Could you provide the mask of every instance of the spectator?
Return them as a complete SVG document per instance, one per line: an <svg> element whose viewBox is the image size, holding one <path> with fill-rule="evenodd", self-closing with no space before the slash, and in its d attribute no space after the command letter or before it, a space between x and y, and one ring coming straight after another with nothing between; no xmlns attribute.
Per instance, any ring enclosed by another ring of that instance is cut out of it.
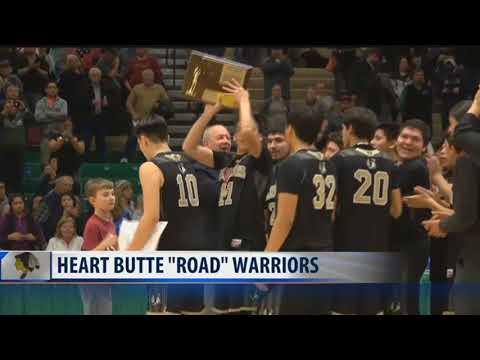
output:
<svg viewBox="0 0 480 360"><path fill-rule="evenodd" d="M335 48L332 52L329 63L325 66L329 71L333 72L335 77L335 96L338 98L341 92L350 89L349 82L350 81L349 77L352 67L356 60L356 48Z"/></svg>
<svg viewBox="0 0 480 360"><path fill-rule="evenodd" d="M443 131L446 131L448 127L450 109L457 103L464 98L465 93L464 89L463 72L463 67L457 65L456 60L453 54L449 54L440 61L435 72L437 85L435 88L438 90L436 96L442 100L442 123Z"/></svg>
<svg viewBox="0 0 480 360"><path fill-rule="evenodd" d="M413 83L409 84L403 91L401 99L402 119L404 120L415 119L419 119L423 121L431 127L432 125L432 109L433 101L431 87L425 84L425 79L423 69L416 69L413 78Z"/></svg>
<svg viewBox="0 0 480 360"><path fill-rule="evenodd" d="M56 229L55 237L50 239L47 246L46 251L81 251L83 244L83 238L79 236L78 237L75 221L73 218L67 217L63 217L58 223Z"/></svg>
<svg viewBox="0 0 480 360"><path fill-rule="evenodd" d="M161 102L168 101L169 98L163 86L154 83L154 72L149 69L142 71L142 76L143 82L135 86L129 96L127 102L127 107L131 115L134 122L136 122L146 117L154 110L158 108Z"/></svg>
<svg viewBox="0 0 480 360"><path fill-rule="evenodd" d="M144 210L143 209L143 196L144 195L140 194L137 196L136 203L136 207L133 215L133 219L135 220L139 220L143 215Z"/></svg>
<svg viewBox="0 0 480 360"><path fill-rule="evenodd" d="M151 69L147 69L142 72L143 83L134 86L127 100L126 106L132 118L133 123L131 129L132 132L129 137L126 144L124 155L121 160L121 162L133 161L135 154L137 145L137 141L136 137L133 133L134 125L140 120L148 116L153 111L158 111L162 105L170 102L168 95L162 85L154 83L154 73Z"/></svg>
<svg viewBox="0 0 480 360"><path fill-rule="evenodd" d="M456 48L456 51L458 63L464 65L465 93L465 99L473 99L475 94L478 89L478 85L480 82L480 46L475 46L470 45L466 46L460 46Z"/></svg>
<svg viewBox="0 0 480 360"><path fill-rule="evenodd" d="M102 77L102 71L97 67L92 67L89 72L89 92L88 100L90 104L90 112L88 117L82 125L82 132L85 142L86 153L89 153L93 138L95 138L95 143L97 156L105 162L107 153L105 137L106 139L109 118L113 115L114 111L112 110L113 104L117 102L116 91L108 81Z"/></svg>
<svg viewBox="0 0 480 360"><path fill-rule="evenodd" d="M25 206L24 196L17 194L12 195L9 203L10 207L9 213L2 218L0 222L0 248L6 250L16 250L20 251L27 250L43 250L46 244L41 230L39 226L28 213Z"/></svg>
<svg viewBox="0 0 480 360"><path fill-rule="evenodd" d="M120 59L118 55L118 51L114 48L103 48L102 51L101 56L96 65L101 71L104 77L111 81L113 85L115 85L119 89L121 89L121 85L119 80Z"/></svg>
<svg viewBox="0 0 480 360"><path fill-rule="evenodd" d="M0 162L2 165L4 173L2 177L10 191L19 193L22 189L24 166L24 159L26 143L26 138L25 121L28 114L25 104L20 100L13 100L18 97L19 90L16 86L10 85L7 90L7 99L0 115Z"/></svg>
<svg viewBox="0 0 480 360"><path fill-rule="evenodd" d="M350 76L349 86L353 96L356 106L363 106L368 108L375 112L379 118L381 114L383 99L383 87L378 72L378 66L380 59L378 49L371 48L366 50L366 58L354 64L351 71Z"/></svg>
<svg viewBox="0 0 480 360"><path fill-rule="evenodd" d="M42 98L43 92L49 80L49 75L50 69L47 61L44 55L40 56L36 54L36 48L24 48L23 55L20 57L18 66L19 68L18 73L23 83L23 89L26 100L30 109L34 109L38 101Z"/></svg>
<svg viewBox="0 0 480 360"><path fill-rule="evenodd" d="M76 128L80 128L81 124L89 117L91 105L88 98L88 80L83 72L81 68L82 64L77 56L73 54L69 54L66 59L66 70L60 75L60 79L58 84L59 88L59 96L64 99L65 99L68 105L68 112L72 119Z"/></svg>
<svg viewBox="0 0 480 360"><path fill-rule="evenodd" d="M80 199L76 197L73 193L66 193L61 196L61 204L63 211L62 217L66 217L74 219L77 229L82 229Z"/></svg>
<svg viewBox="0 0 480 360"><path fill-rule="evenodd" d="M43 201L44 200L43 196L39 195L35 195L32 200L32 217L37 223L41 223L39 221L39 217L42 211Z"/></svg>
<svg viewBox="0 0 480 360"><path fill-rule="evenodd" d="M79 171L82 161L82 156L85 152L85 143L78 134L74 132L74 125L70 118L67 118L63 125L64 127L62 132L53 132L49 138L48 146L51 153L50 159L56 159L56 172L58 176L68 175L73 177L74 179L78 179Z"/></svg>
<svg viewBox="0 0 480 360"><path fill-rule="evenodd" d="M42 134L42 140L40 145L41 159L42 164L47 164L50 154L48 147L48 138L52 131L62 131L63 127L63 123L67 117L68 111L68 106L66 101L58 96L58 88L56 82L48 82L46 89L46 96L40 99L36 105L35 110L35 118L38 123L40 123Z"/></svg>
<svg viewBox="0 0 480 360"><path fill-rule="evenodd" d="M264 74L264 100L269 99L272 95L272 90L275 84L280 84L282 89L282 97L289 101L290 97L290 79L294 73L294 69L290 61L282 49L271 49L271 55L262 66L262 70Z"/></svg>
<svg viewBox="0 0 480 360"><path fill-rule="evenodd" d="M411 68L409 61L407 57L402 57L399 62L398 69L393 75L391 79L393 89L398 98L400 98L403 91L406 86L412 81Z"/></svg>
<svg viewBox="0 0 480 360"><path fill-rule="evenodd" d="M9 85L14 85L19 88L20 94L23 92L23 85L21 79L17 75L13 74L13 70L9 59L0 61L0 96L5 97L6 89Z"/></svg>
<svg viewBox="0 0 480 360"><path fill-rule="evenodd" d="M306 68L323 68L327 65L328 61L328 59L319 54L319 52L314 48L309 48L301 54L301 57Z"/></svg>
<svg viewBox="0 0 480 360"><path fill-rule="evenodd" d="M99 60L101 56L102 52L102 48L89 48L87 52L86 50L81 57L82 65L84 73L88 73L91 68L95 66L95 65Z"/></svg>
<svg viewBox="0 0 480 360"><path fill-rule="evenodd" d="M1 181L0 182L0 218L2 218L9 210L9 203L8 198L6 192L6 186L5 182Z"/></svg>
<svg viewBox="0 0 480 360"><path fill-rule="evenodd" d="M289 106L288 102L282 95L282 86L279 84L275 84L272 89L272 96L270 99L266 100L261 113L266 119L267 123L268 128L271 123L272 119L278 116L286 117L289 111Z"/></svg>
<svg viewBox="0 0 480 360"><path fill-rule="evenodd" d="M310 108L312 108L316 106L317 102L317 98L316 93L313 87L311 87L311 86L307 88L307 91L305 101L305 105Z"/></svg>
<svg viewBox="0 0 480 360"><path fill-rule="evenodd" d="M63 176L56 179L55 188L46 195L44 199L42 208L40 212L38 220L43 229L43 233L47 239L53 237L57 224L64 212L61 199L63 194L72 192L74 183L72 178L69 176Z"/></svg>
<svg viewBox="0 0 480 360"><path fill-rule="evenodd" d="M135 208L133 201L134 190L132 185L129 181L123 180L119 180L115 185L115 206L112 212L113 218L115 223L117 234L119 233L120 227L123 220L133 220Z"/></svg>
<svg viewBox="0 0 480 360"><path fill-rule="evenodd" d="M315 89L316 100L318 104L320 104L327 111L329 111L334 107L335 103L335 99L331 96L327 94L327 90L325 82L321 81L316 84Z"/></svg>
<svg viewBox="0 0 480 360"><path fill-rule="evenodd" d="M38 54L39 58L44 59L48 66L48 78L55 81L54 64L53 58L49 53L49 48L42 47L38 47Z"/></svg>
<svg viewBox="0 0 480 360"><path fill-rule="evenodd" d="M57 176L57 169L58 171L57 162L57 158L51 158L48 164L44 167L42 176L39 183L36 193L36 195L41 195L42 197L48 194L52 190L54 189Z"/></svg>
<svg viewBox="0 0 480 360"><path fill-rule="evenodd" d="M143 82L142 73L144 70L149 69L154 72L154 82L158 84L162 84L163 76L160 65L157 59L149 54L147 48L136 48L136 57L129 61L127 70L125 78L125 84L126 88L130 91L137 85Z"/></svg>

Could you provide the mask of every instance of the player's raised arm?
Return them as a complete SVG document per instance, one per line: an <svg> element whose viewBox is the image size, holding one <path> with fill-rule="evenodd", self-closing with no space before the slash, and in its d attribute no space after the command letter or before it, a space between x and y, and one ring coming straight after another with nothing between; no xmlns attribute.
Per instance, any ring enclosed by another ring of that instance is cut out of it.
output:
<svg viewBox="0 0 480 360"><path fill-rule="evenodd" d="M159 193L164 184L164 177L162 172L153 162L147 162L142 164L139 170L139 174L142 190L144 206L144 212L139 222L139 224L133 240L127 250L142 250L147 242L154 232L157 224L160 218L160 198Z"/></svg>
<svg viewBox="0 0 480 360"><path fill-rule="evenodd" d="M223 88L225 91L234 95L236 100L239 104L239 117L238 130L236 136L242 138L245 143L247 143L249 153L256 158L260 157L262 150L262 144L259 136L258 135L258 128L251 111L251 106L249 96L249 92L245 89L233 78L232 81L227 83Z"/></svg>
<svg viewBox="0 0 480 360"><path fill-rule="evenodd" d="M214 168L214 160L213 151L201 144L204 132L212 118L222 109L221 105L219 104L214 105L206 104L204 111L191 128L183 142L182 149L189 157L209 167Z"/></svg>

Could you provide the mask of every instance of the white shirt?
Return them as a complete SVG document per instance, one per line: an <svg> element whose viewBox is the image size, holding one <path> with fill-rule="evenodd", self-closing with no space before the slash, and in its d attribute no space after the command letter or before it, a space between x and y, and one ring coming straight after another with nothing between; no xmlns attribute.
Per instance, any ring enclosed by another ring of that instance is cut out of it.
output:
<svg viewBox="0 0 480 360"><path fill-rule="evenodd" d="M46 251L81 251L81 250L84 240L81 236L77 236L72 239L70 243L68 244L62 239L61 239L54 237L50 239L48 245L46 249Z"/></svg>

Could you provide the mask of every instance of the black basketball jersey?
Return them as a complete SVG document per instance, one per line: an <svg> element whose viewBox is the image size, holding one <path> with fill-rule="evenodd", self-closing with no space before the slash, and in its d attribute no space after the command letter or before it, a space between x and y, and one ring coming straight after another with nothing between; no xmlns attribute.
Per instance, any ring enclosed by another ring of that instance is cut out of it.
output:
<svg viewBox="0 0 480 360"><path fill-rule="evenodd" d="M333 163L326 160L321 152L310 150L301 150L290 156L279 165L277 176L277 194L286 193L298 195L298 201L293 225L289 234L280 251L325 251L332 250L332 232L333 228L332 215L335 206L336 182L336 171Z"/></svg>
<svg viewBox="0 0 480 360"><path fill-rule="evenodd" d="M157 250L205 250L205 238L204 224L198 219L201 219L200 213L202 210L200 206L200 199L195 171L190 160L183 153L175 152L159 153L152 161L155 164L160 168L164 176L165 181L160 193L160 207L161 221L167 221L168 225L162 235Z"/></svg>
<svg viewBox="0 0 480 360"><path fill-rule="evenodd" d="M264 211L266 215L265 222L265 230L267 235L269 235L272 229L275 220L276 214L277 190L277 177L279 162L278 162L273 165L271 173L268 180L267 191L265 198L264 207Z"/></svg>
<svg viewBox="0 0 480 360"><path fill-rule="evenodd" d="M263 189L258 189L258 176L268 177L272 165L270 154L264 146L258 159L251 155L238 155L234 153L220 152L214 152L214 168L219 169L220 191L218 201L218 222L220 238L219 249L224 250L236 249L247 250L263 250L265 242L263 205L260 200Z"/></svg>
<svg viewBox="0 0 480 360"><path fill-rule="evenodd" d="M351 148L344 150L332 158L338 172L338 202L335 226L335 250L340 251L387 251L389 247L389 229L391 221L390 211L392 190L399 188L398 176L394 162L386 154L375 149L367 144L359 144Z"/></svg>
<svg viewBox="0 0 480 360"><path fill-rule="evenodd" d="M428 235L421 222L427 220L431 217L431 213L429 209L416 209L404 206L401 216L393 221L391 235L395 250L401 249L410 244L415 243L418 245L422 242L428 241ZM430 188L430 178L428 168L424 159L416 159L403 162L396 168L399 176L399 185L401 190L402 196L410 196L415 194L415 186L421 186L428 189Z"/></svg>

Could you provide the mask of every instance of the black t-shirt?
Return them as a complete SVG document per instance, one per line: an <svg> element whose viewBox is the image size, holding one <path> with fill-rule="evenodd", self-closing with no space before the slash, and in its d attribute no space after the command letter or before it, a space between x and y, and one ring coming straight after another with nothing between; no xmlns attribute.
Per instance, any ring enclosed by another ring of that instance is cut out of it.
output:
<svg viewBox="0 0 480 360"><path fill-rule="evenodd" d="M168 221L167 227L161 237L157 250L206 250L208 243L205 238L205 233L204 225L199 214L202 212L201 203L195 171L190 160L183 153L175 152L165 152L158 155L151 161L161 169L164 177L164 184L160 192L160 213L161 221Z"/></svg>
<svg viewBox="0 0 480 360"><path fill-rule="evenodd" d="M298 201L293 225L280 251L327 251L333 248L332 234L333 227L332 220L332 213L335 207L336 179L336 171L333 163L324 159L320 152L311 150L301 150L284 160L279 167L277 177L277 194L285 193L298 195Z"/></svg>
<svg viewBox="0 0 480 360"><path fill-rule="evenodd" d="M69 141L65 141L64 145L58 150L54 152L50 155L50 158L56 158L58 163L57 176L68 175L73 176L77 173L82 163L82 155L78 154L73 147L72 143ZM50 135L49 140L57 140L64 135L58 132L54 132ZM83 139L77 134L72 135L80 141Z"/></svg>
<svg viewBox="0 0 480 360"><path fill-rule="evenodd" d="M214 168L220 170L220 192L218 200L218 216L220 240L219 249L224 250L234 249L251 250L262 250L265 244L264 221L263 204L261 200L263 189L257 189L258 176L268 177L272 166L271 156L264 146L258 159L251 155L238 155L234 153L214 152Z"/></svg>
<svg viewBox="0 0 480 360"><path fill-rule="evenodd" d="M397 170L392 160L385 153L381 152L366 144L358 144L352 148L344 150L332 158L336 166L338 177L338 202L334 244L337 251L387 251L389 247L389 226L391 222L390 210L392 190L399 188L399 183Z"/></svg>
<svg viewBox="0 0 480 360"><path fill-rule="evenodd" d="M421 222L430 218L431 213L429 209L415 209L404 206L401 216L393 221L392 232L392 238L397 249L401 248L401 244L407 242L417 242L427 239L427 234L421 223ZM421 186L425 188L430 188L430 181L428 169L424 159L416 159L405 162L398 166L399 181L402 197L415 195L414 186Z"/></svg>

